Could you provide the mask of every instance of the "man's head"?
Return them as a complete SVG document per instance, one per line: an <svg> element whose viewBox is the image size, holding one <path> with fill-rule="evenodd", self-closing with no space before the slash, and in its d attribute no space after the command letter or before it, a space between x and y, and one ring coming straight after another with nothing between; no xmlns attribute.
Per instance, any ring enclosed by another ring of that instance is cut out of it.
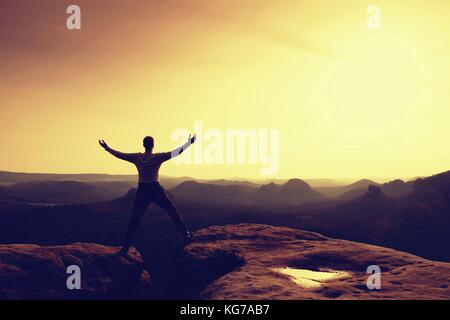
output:
<svg viewBox="0 0 450 320"><path fill-rule="evenodd" d="M153 137L149 136L146 136L143 140L143 145L146 150L152 150L154 146L154 141Z"/></svg>

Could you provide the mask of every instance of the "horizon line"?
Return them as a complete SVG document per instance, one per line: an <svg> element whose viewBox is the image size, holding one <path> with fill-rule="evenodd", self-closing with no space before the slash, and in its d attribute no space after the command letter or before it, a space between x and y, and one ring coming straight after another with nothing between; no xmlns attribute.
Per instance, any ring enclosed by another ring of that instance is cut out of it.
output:
<svg viewBox="0 0 450 320"><path fill-rule="evenodd" d="M373 176L351 177L301 177L297 176L283 177L259 177L255 178L241 177L214 177L206 178L184 175L178 176L164 175L160 175L160 178L174 178L172 179L188 178L196 180L229 180L252 181L282 180L298 179L305 180L333 180L337 182L344 180L345 181L351 180L358 181L366 179L376 182L387 182L399 179L406 181L438 174L446 171L435 173L428 175L417 175L405 177L381 177ZM112 173L90 172L79 172L75 173L67 172L34 172L18 171L0 170L0 173L23 174L59 175L89 175L122 176L137 177L137 174L133 173Z"/></svg>

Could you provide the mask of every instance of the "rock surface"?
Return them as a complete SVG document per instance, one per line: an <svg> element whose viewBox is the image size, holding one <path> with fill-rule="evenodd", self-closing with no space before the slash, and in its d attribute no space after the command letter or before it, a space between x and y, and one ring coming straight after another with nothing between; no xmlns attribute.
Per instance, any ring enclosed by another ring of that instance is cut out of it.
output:
<svg viewBox="0 0 450 320"><path fill-rule="evenodd" d="M130 250L129 256L125 259L116 255L118 248L89 243L75 243L70 245L58 246L42 246L30 244L22 244L0 245L0 299L96 299L119 298L137 298L144 294L148 295L151 289L150 276L144 269L143 261L139 253L135 249ZM67 273L67 268L70 264L80 266L81 276L81 289L68 290L66 283L67 279L74 273Z"/></svg>
<svg viewBox="0 0 450 320"><path fill-rule="evenodd" d="M250 224L211 227L197 231L192 242L182 250L177 272L174 276L178 279L176 289L183 297L208 299L450 299L450 263L436 262L391 249L354 242L328 238L319 234L289 228ZM63 246L41 246L28 244L0 245L0 299L65 299L152 298L150 276L145 270L142 258L136 250L131 250L129 256L125 259L116 255L117 248L96 244L77 243ZM69 290L65 284L69 276L66 268L71 265L78 265L81 271L81 290ZM369 290L366 285L368 277L367 268L372 265L378 265L381 269L381 290Z"/></svg>
<svg viewBox="0 0 450 320"><path fill-rule="evenodd" d="M318 234L289 228L250 224L211 227L197 231L191 244L185 247L180 258L180 279L193 296L205 299L450 299L450 263L431 261L406 253L382 247L347 241L328 238ZM349 276L328 280L312 280L316 285L310 287L298 285L293 277L277 271L277 268L289 267L291 271L306 270L308 275L311 271L344 272ZM369 290L366 285L368 277L367 268L371 265L378 265L381 269L381 290Z"/></svg>

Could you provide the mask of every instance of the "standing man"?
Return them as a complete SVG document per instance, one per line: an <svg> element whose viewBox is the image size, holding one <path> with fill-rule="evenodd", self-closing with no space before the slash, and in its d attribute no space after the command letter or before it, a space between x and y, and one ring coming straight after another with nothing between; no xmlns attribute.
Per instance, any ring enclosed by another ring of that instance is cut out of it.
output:
<svg viewBox="0 0 450 320"><path fill-rule="evenodd" d="M154 143L153 137L148 136L143 139L144 153L124 153L111 149L104 140L99 140L99 144L108 152L118 158L132 163L136 166L139 177L139 183L134 202L131 219L128 225L124 241L123 246L119 253L124 256L126 256L134 238L137 229L143 214L150 203L154 202L168 213L173 220L184 241L189 241L192 237L192 232L187 229L182 218L164 189L159 182L159 170L162 163L184 152L196 139L196 135L192 136L190 134L187 142L182 146L170 152L160 153L153 153Z"/></svg>

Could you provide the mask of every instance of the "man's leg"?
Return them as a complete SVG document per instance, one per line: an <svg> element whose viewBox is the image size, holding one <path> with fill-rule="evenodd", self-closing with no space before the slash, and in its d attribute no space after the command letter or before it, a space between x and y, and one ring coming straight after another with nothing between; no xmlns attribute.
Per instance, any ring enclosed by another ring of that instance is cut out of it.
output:
<svg viewBox="0 0 450 320"><path fill-rule="evenodd" d="M178 230L181 234L184 239L187 240L189 239L191 235L186 226L181 216L176 208L173 203L167 195L166 191L160 186L155 193L153 199L154 202L163 209L170 215L174 222Z"/></svg>
<svg viewBox="0 0 450 320"><path fill-rule="evenodd" d="M132 212L132 216L129 222L121 251L122 254L127 254L128 250L131 245L141 220L142 216L146 209L150 201L150 198L147 190L139 187L136 193Z"/></svg>

